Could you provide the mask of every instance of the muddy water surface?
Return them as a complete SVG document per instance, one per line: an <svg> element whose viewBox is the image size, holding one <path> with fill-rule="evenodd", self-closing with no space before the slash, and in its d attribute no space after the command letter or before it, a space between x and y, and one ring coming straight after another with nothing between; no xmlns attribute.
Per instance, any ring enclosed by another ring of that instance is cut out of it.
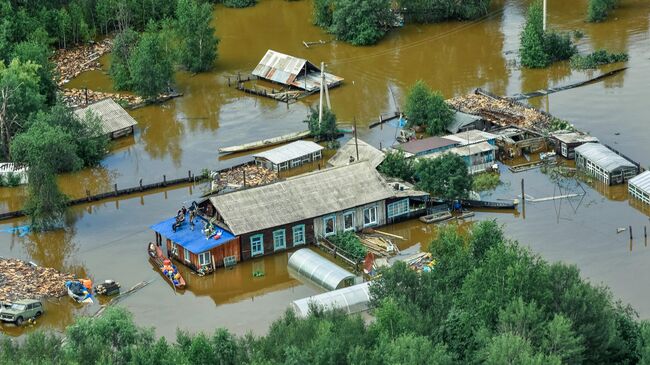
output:
<svg viewBox="0 0 650 365"><path fill-rule="evenodd" d="M505 96L578 81L592 76L593 72L572 72L564 62L545 70L519 70L516 65L518 38L528 1L495 0L489 15L476 22L409 26L391 33L375 47L353 47L336 41L306 49L301 41L330 40L330 36L310 24L310 2L264 1L249 9L216 8L214 23L221 41L215 72L193 75L178 72L175 83L184 96L160 105L149 106L130 112L139 124L136 135L119 141L99 167L59 177L61 188L72 197L111 190L114 184L124 187L161 180L163 174L170 178L186 176L189 169L197 174L202 168L221 168L247 161L248 155L218 156L217 148L306 129L303 120L317 95L291 105L245 95L227 85L227 77L250 72L268 48L328 64L328 70L345 78L345 84L331 91L332 107L342 122L359 121L359 137L377 146L391 144L396 132L388 126L371 130L366 127L381 113L393 112L403 100L407 87L420 78L449 98L480 87ZM180 205L199 198L203 187L184 187L72 208L64 230L20 238L0 231L0 255L27 259L98 280L115 279L125 288L150 279L152 283L119 303L133 312L139 324L156 327L159 335L173 336L176 328L210 331L220 325L238 333L262 333L292 300L317 293L315 289L289 276L286 267L287 256L282 254L237 265L236 269L201 278L186 273L189 289L176 295L147 262L144 247L154 237L148 226L172 215ZM650 297L642 278L650 275L650 254L640 233L648 223L648 209L628 201L624 188L607 188L582 183L587 193L583 198L527 204L525 212L480 212L472 220L493 218L504 224L508 234L547 258L579 265L586 278L609 285L616 296L633 305L644 318L650 317ZM586 0L572 1L549 1L549 27L567 31L579 29L586 35L578 42L581 52L602 48L630 53L627 71L599 83L532 100L533 104L590 132L647 166L650 162L650 139L646 89L650 82L650 1L624 0L607 23L584 24ZM537 169L514 175L503 169L504 184L487 199L512 198L519 194L521 178L525 179L526 193L541 199L578 186L558 186ZM80 308L61 298L61 304L47 303L48 312L39 322L38 327L61 329L77 315L95 313L99 305ZM435 233L435 227L409 221L384 229L405 237L399 248L425 247ZM70 82L69 86L111 91L110 79L100 71L91 71ZM5 211L21 208L25 189L0 189L0 210ZM632 225L636 236L631 246L628 233L616 234L616 228ZM2 331L16 336L24 331L4 325ZM24 220L2 223L1 229L28 223ZM252 277L255 270L266 273L261 277Z"/></svg>

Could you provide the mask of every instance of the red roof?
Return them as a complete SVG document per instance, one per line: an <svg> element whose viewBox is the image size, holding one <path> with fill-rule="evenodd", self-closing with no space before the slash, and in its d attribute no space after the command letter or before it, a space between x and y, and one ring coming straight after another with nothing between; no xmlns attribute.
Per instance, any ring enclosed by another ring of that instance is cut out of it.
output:
<svg viewBox="0 0 650 365"><path fill-rule="evenodd" d="M419 139L414 140L398 145L404 151L415 155L421 153L432 150L436 150L444 147L457 145L459 142L452 140L440 137L427 137L429 138Z"/></svg>

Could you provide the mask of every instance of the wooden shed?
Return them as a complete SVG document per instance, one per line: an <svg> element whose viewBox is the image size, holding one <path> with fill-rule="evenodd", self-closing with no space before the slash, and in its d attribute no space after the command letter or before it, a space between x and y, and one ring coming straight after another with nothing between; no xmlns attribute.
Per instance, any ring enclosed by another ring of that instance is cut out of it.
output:
<svg viewBox="0 0 650 365"><path fill-rule="evenodd" d="M273 171L277 172L300 166L307 163L321 159L323 147L312 141L305 141L299 140L273 149L258 153L253 155L256 165L261 166Z"/></svg>
<svg viewBox="0 0 650 365"><path fill-rule="evenodd" d="M252 73L253 75L269 81L291 87L299 88L311 93L319 90L321 83L321 69L305 59L288 55L272 50L268 50ZM326 72L324 72L325 79L328 89L337 86L344 80L340 77Z"/></svg>
<svg viewBox="0 0 650 365"><path fill-rule="evenodd" d="M575 148L586 143L594 143L599 142L598 138L582 133L574 131L559 131L551 134L551 140L553 141L556 153L567 159L575 159Z"/></svg>
<svg viewBox="0 0 650 365"><path fill-rule="evenodd" d="M575 153L576 167L591 176L608 185L621 184L638 174L639 169L637 165L626 158L618 154L606 146L599 143L588 143L575 148Z"/></svg>
<svg viewBox="0 0 650 365"><path fill-rule="evenodd" d="M115 139L121 137L132 134L137 123L120 105L111 99L107 98L94 103L82 108L76 109L74 112L77 117L83 120L89 111L100 119L103 133L111 139Z"/></svg>

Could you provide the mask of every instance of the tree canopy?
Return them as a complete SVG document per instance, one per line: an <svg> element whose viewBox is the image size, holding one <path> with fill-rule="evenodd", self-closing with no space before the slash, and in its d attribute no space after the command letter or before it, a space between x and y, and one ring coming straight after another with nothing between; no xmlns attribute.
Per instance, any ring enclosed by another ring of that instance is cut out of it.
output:
<svg viewBox="0 0 650 365"><path fill-rule="evenodd" d="M135 92L146 98L151 99L168 90L171 84L173 76L173 68L171 55L165 51L161 36L156 25L152 23L146 32L142 34L128 61L132 87Z"/></svg>
<svg viewBox="0 0 650 365"><path fill-rule="evenodd" d="M212 6L208 3L200 3L195 0L178 0L176 11L176 23L177 35L181 42L179 54L181 64L190 71L195 72L201 72L210 70L217 56L217 47L219 40L214 34L215 30L210 24L212 20Z"/></svg>
<svg viewBox="0 0 650 365"><path fill-rule="evenodd" d="M609 14L618 4L618 0L588 0L587 17L587 21L592 22L600 22L606 20Z"/></svg>
<svg viewBox="0 0 650 365"><path fill-rule="evenodd" d="M468 169L462 157L452 153L448 153L436 158L423 158L418 161L415 174L418 188L445 200L453 200L462 198L466 198L472 186L472 178L468 173Z"/></svg>
<svg viewBox="0 0 650 365"><path fill-rule="evenodd" d="M541 2L537 0L528 8L526 23L520 37L520 43L519 56L521 65L528 68L543 68L548 66L553 62L570 59L578 50L572 42L569 35L543 30L543 11Z"/></svg>
<svg viewBox="0 0 650 365"><path fill-rule="evenodd" d="M323 105L323 114L322 121L319 125L319 110L315 108L311 108L306 120L303 121L307 123L312 137L322 140L332 141L338 136L338 130L336 124L336 116L330 109Z"/></svg>
<svg viewBox="0 0 650 365"><path fill-rule="evenodd" d="M448 20L454 20L458 19L465 20L469 20L478 18L487 14L490 6L490 0L467 0L463 1L447 0L399 0L398 2L404 14L407 21L418 23L433 23Z"/></svg>
<svg viewBox="0 0 650 365"><path fill-rule="evenodd" d="M424 81L418 80L409 90L406 99L404 109L407 116L409 126L419 126L424 128L429 135L439 135L445 133L447 127L452 121L454 116L454 112L446 103L443 96L440 93L432 91Z"/></svg>

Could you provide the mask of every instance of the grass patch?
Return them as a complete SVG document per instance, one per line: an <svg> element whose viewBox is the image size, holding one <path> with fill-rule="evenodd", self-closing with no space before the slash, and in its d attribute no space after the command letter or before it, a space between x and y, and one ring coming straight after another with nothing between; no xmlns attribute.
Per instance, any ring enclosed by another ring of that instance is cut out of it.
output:
<svg viewBox="0 0 650 365"><path fill-rule="evenodd" d="M605 50L599 50L585 56L577 54L571 57L570 62L571 68L579 70L594 69L602 65L620 62L626 62L629 58L628 54L624 52L620 53L611 53Z"/></svg>
<svg viewBox="0 0 650 365"><path fill-rule="evenodd" d="M498 173L490 172L486 172L474 176L473 178L472 189L477 192L487 191L494 190L497 186L501 184L500 176Z"/></svg>

